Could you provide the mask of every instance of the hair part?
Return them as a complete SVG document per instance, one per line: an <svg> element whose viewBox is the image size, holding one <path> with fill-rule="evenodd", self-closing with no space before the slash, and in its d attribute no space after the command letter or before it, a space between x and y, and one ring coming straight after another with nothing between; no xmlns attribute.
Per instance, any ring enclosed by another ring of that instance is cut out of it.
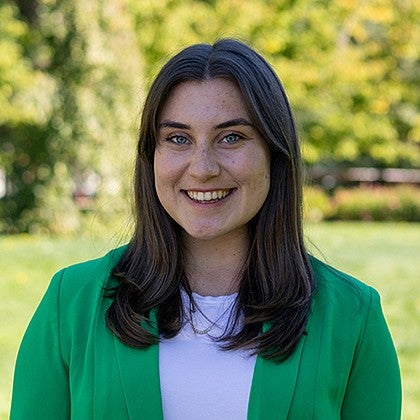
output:
<svg viewBox="0 0 420 420"><path fill-rule="evenodd" d="M213 45L197 44L183 50L166 63L153 82L145 103L140 126L134 185L136 212L135 232L125 253L113 271L118 284L108 295L113 299L106 318L108 327L127 345L144 349L157 342L158 338L145 326L150 320L150 310L157 308L159 334L167 338L174 337L181 329L183 313L180 291L181 285L191 295L184 268L185 252L182 245L180 228L165 211L160 203L155 190L153 165L160 111L174 87L188 81L204 81L216 78L225 78L235 83L242 94L253 123L267 144L270 152L270 189L266 200L259 212L249 224L251 242L247 259L242 271L236 310L236 320L241 319L245 322L238 333L232 327L223 338L223 348L228 349L246 348L265 357L283 360L292 354L305 331L315 284L308 256L304 246L302 222L302 168L299 143L291 110L284 90L276 74L262 56L241 42L229 39L222 39ZM265 323L270 328L261 330Z"/></svg>

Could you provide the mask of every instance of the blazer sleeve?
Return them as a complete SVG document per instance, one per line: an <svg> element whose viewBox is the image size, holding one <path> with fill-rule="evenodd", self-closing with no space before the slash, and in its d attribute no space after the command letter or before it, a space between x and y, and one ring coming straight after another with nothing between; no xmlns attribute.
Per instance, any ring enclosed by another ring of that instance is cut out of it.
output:
<svg viewBox="0 0 420 420"><path fill-rule="evenodd" d="M395 420L401 418L401 381L399 367L396 352L381 308L379 295L374 289L370 288L370 304L363 332L355 354L342 409L342 420L356 419L373 420Z"/></svg>
<svg viewBox="0 0 420 420"><path fill-rule="evenodd" d="M25 333L17 357L14 378L10 419L17 420L30 419L34 420L57 419L70 419L70 398L67 362L63 360L60 338L60 292L62 271L54 276Z"/></svg>

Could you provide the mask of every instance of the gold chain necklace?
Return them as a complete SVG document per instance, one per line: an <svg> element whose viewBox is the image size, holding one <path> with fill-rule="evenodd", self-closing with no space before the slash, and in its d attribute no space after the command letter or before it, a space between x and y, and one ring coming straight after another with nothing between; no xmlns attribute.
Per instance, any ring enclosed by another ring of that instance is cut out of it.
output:
<svg viewBox="0 0 420 420"><path fill-rule="evenodd" d="M233 299L224 311L217 317L215 321L210 320L204 313L200 308L195 301L190 301L189 310L189 317L188 321L194 333L198 335L205 335L209 333L214 327L217 323L227 312L233 308L236 299ZM198 311L210 324L207 328L201 330L196 327L193 322L193 314L195 311L195 307Z"/></svg>

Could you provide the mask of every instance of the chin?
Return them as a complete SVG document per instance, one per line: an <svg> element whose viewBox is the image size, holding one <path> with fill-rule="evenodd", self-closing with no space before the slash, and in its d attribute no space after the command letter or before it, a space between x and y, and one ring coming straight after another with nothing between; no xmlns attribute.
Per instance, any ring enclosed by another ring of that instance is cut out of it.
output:
<svg viewBox="0 0 420 420"><path fill-rule="evenodd" d="M213 232L190 232L186 231L186 235L191 238L197 240L211 240L216 238L221 235L218 234Z"/></svg>
<svg viewBox="0 0 420 420"><path fill-rule="evenodd" d="M204 228L196 228L194 229L190 228L186 229L184 228L186 235L194 239L201 240L209 240L214 239L225 234L226 233L218 229L207 227Z"/></svg>

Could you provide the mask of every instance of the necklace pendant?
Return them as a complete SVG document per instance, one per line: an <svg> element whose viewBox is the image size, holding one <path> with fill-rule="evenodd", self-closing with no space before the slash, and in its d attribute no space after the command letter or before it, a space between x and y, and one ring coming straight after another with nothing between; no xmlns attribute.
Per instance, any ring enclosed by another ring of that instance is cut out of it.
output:
<svg viewBox="0 0 420 420"><path fill-rule="evenodd" d="M209 327L205 328L207 329L201 330L197 329L192 323L191 321L190 324L194 333L198 335L204 335L208 334L211 330L213 328L214 324L209 326Z"/></svg>
<svg viewBox="0 0 420 420"><path fill-rule="evenodd" d="M235 304L235 299L227 305L227 306L224 310L220 311L219 315L217 316L215 320L211 320L198 306L194 301L190 301L189 308L189 317L187 317L187 322L190 324L194 334L202 336L208 334L216 325L219 329L220 327L218 324L221 319L230 312L232 311ZM199 329L195 327L193 320L193 316L194 312L198 314L209 323L208 327L204 329Z"/></svg>

